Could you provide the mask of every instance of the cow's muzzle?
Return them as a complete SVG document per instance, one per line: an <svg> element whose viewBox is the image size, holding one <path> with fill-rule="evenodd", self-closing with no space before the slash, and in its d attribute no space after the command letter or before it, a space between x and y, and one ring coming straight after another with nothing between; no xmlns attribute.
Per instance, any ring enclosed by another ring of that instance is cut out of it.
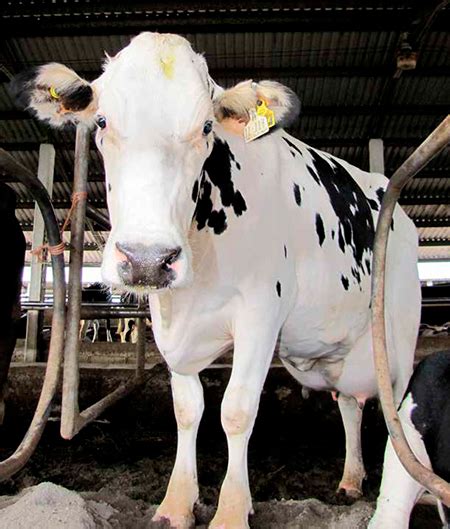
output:
<svg viewBox="0 0 450 529"><path fill-rule="evenodd" d="M176 279L177 275L178 261L182 252L181 247L169 248L159 245L154 245L148 246L141 244L129 244L116 242L116 255L119 262L117 266L119 275L125 285L138 287L167 288Z"/></svg>

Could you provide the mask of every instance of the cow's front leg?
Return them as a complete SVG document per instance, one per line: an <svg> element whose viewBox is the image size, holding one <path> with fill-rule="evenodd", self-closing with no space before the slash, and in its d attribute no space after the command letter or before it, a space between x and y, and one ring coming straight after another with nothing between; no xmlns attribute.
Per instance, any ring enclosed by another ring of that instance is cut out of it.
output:
<svg viewBox="0 0 450 529"><path fill-rule="evenodd" d="M356 499L362 495L362 483L366 475L362 456L361 441L361 426L363 411L363 405L358 402L354 397L349 397L339 394L338 403L345 431L346 447L345 463L343 476L338 487L338 492L343 490L348 497Z"/></svg>
<svg viewBox="0 0 450 529"><path fill-rule="evenodd" d="M170 522L170 527L177 529L190 529L194 524L193 506L198 499L198 490L196 456L196 442L197 432L204 408L203 389L198 376L184 376L173 373L171 381L172 391L178 434L177 450L175 463L164 500L158 508L154 517L153 521L166 520Z"/></svg>
<svg viewBox="0 0 450 529"><path fill-rule="evenodd" d="M248 529L248 517L252 510L252 502L248 479L247 456L248 443L256 417L263 386L271 360L276 341L275 337L266 342L261 348L249 343L241 344L235 339L235 346L232 373L222 402L221 415L222 425L227 436L228 452L228 465L226 475L221 489L217 511L208 529ZM250 336L250 327L246 331Z"/></svg>

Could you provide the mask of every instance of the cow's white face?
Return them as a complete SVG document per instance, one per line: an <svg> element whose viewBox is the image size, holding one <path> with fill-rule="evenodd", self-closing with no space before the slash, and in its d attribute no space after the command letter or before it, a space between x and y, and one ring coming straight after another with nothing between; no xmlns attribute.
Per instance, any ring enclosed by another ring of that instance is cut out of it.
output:
<svg viewBox="0 0 450 529"><path fill-rule="evenodd" d="M126 290L143 290L181 287L189 283L192 275L191 255L188 238L194 212L199 186L194 186L213 147L212 131L214 116L224 124L231 121L233 133L241 134L251 108L255 110L261 98L271 107L279 125L289 124L289 114L295 119L299 106L297 98L290 90L275 82L263 81L257 84L247 80L226 91L219 88L209 77L205 60L194 52L186 39L175 35L142 33L105 65L104 73L92 83L82 79L72 70L58 63L44 65L15 79L13 89L25 105L34 110L40 119L47 120L56 127L69 122L84 122L91 126L97 125L96 142L104 160L108 204L112 228L103 256L102 272L105 282Z"/></svg>
<svg viewBox="0 0 450 529"><path fill-rule="evenodd" d="M193 186L212 147L213 106L208 89L207 73L203 58L194 53L187 41L179 37L154 34L142 34L107 64L104 74L94 82L93 87L97 97L96 119L97 123L96 142L104 160L108 204L112 229L103 256L102 273L105 282L118 286L156 289L182 286L188 283L192 275L188 235L195 207L192 197Z"/></svg>

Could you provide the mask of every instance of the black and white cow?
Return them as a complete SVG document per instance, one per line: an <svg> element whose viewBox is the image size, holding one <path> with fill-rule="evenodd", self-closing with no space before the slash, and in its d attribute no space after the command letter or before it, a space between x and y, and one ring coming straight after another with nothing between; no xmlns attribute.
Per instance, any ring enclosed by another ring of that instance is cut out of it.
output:
<svg viewBox="0 0 450 529"><path fill-rule="evenodd" d="M417 367L412 376L399 411L399 414L404 431L412 450L423 465L431 469L448 482L450 482L450 351L434 353L422 361ZM385 455L382 481L376 510L369 526L370 529L408 529L411 510L425 489L408 474L398 459L389 438L388 440ZM448 509L439 502L439 510L444 527L448 528Z"/></svg>
<svg viewBox="0 0 450 529"><path fill-rule="evenodd" d="M282 361L291 374L307 388L337 392L347 438L345 470L340 486L350 495L359 495L365 473L360 449L360 425L364 400L377 394L372 355L370 312L371 264L374 228L387 179L382 175L368 173L296 139L282 129L297 117L300 102L291 90L273 81L245 82L224 91L209 76L205 59L193 51L188 41L176 35L143 33L105 64L103 74L91 84L61 64L46 64L15 83L30 109L57 127L73 120L97 126L96 143L104 159L108 203L112 228L103 256L103 280L119 289L148 293L155 340L172 373L172 389L178 429L177 457L167 492L156 516L178 529L187 529L193 522L193 505L197 501L196 436L204 405L199 373L225 351L234 346L233 371L223 399L221 416L228 443L229 463L211 529L247 529L252 503L247 470L247 448L275 345L279 341ZM392 374L397 400L401 399L411 374L420 310L420 292L417 268L417 235L413 224L400 208L396 208L387 261L387 328ZM259 130L265 132L275 122L269 132L254 140Z"/></svg>
<svg viewBox="0 0 450 529"><path fill-rule="evenodd" d="M3 423L5 408L4 401L7 378L12 355L16 344L17 332L17 327L20 317L20 297L26 245L24 236L15 215L16 199L14 191L8 186L0 182L0 229L2 244L2 257L0 261L0 273L2 280L2 284L0 300L0 424Z"/></svg>

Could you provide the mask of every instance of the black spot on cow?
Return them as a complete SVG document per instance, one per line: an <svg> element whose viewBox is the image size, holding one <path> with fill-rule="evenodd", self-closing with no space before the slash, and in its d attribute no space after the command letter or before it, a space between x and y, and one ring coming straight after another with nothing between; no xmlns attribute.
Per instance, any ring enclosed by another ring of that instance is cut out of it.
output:
<svg viewBox="0 0 450 529"><path fill-rule="evenodd" d="M239 191L236 191L232 205L235 213L238 216L242 215L243 212L247 209L245 201L243 197Z"/></svg>
<svg viewBox="0 0 450 529"><path fill-rule="evenodd" d="M343 275L341 275L341 282L345 290L348 290L349 288L349 281L347 277Z"/></svg>
<svg viewBox="0 0 450 529"><path fill-rule="evenodd" d="M302 151L292 142L287 138L286 137L282 137L282 138L287 144L290 148L290 151L294 158L296 155L297 152L300 156L303 156Z"/></svg>
<svg viewBox="0 0 450 529"><path fill-rule="evenodd" d="M298 206L300 206L302 201L301 194L299 186L295 183L294 182L293 189L295 200Z"/></svg>
<svg viewBox="0 0 450 529"><path fill-rule="evenodd" d="M331 230L331 236L334 241L335 235L335 231L333 230Z"/></svg>
<svg viewBox="0 0 450 529"><path fill-rule="evenodd" d="M232 176L231 161L237 166L238 165L233 154L230 149L227 142L215 137L213 150L204 165L204 169L213 185L219 188L222 203L224 207L228 207L233 206L234 209L245 211L246 207L245 201L241 193L235 190Z"/></svg>
<svg viewBox="0 0 450 529"><path fill-rule="evenodd" d="M350 250L354 259L353 269L358 273L353 274L356 280L360 283L360 273L365 273L364 264L365 252L372 252L374 237L374 226L372 212L367 198L352 176L336 159L326 157L313 149L308 148L313 164L310 172L316 174L328 194L331 205L338 219L338 243L341 250L345 253L346 249Z"/></svg>
<svg viewBox="0 0 450 529"><path fill-rule="evenodd" d="M284 247L284 257L287 258L287 248L285 244Z"/></svg>
<svg viewBox="0 0 450 529"><path fill-rule="evenodd" d="M410 380L405 396L410 393L415 406L411 414L411 419L416 429L421 435L434 472L446 481L450 480L450 364L450 351L436 352L419 363Z"/></svg>
<svg viewBox="0 0 450 529"><path fill-rule="evenodd" d="M394 220L392 217L390 227L391 231L394 231Z"/></svg>
<svg viewBox="0 0 450 529"><path fill-rule="evenodd" d="M316 222L315 220L316 227L316 231L319 239L319 243L321 247L325 239L325 231L323 222L322 218L320 214L316 214Z"/></svg>
<svg viewBox="0 0 450 529"><path fill-rule="evenodd" d="M380 206L383 199L385 191L385 189L381 187L377 189L376 192L377 197L380 204Z"/></svg>
<svg viewBox="0 0 450 529"><path fill-rule="evenodd" d="M240 216L248 209L244 198L240 191L236 190L232 178L232 164L240 171L241 165L237 162L227 143L216 137L214 139L214 146L210 155L204 165L200 182L195 181L192 192L192 199L197 202L196 208L194 214L194 219L197 223L197 229L200 230L208 226L214 229L215 234L223 233L227 227L227 208L231 208L236 216ZM214 209L214 205L212 201L212 196L213 186L219 190L219 194L221 205L220 209Z"/></svg>
<svg viewBox="0 0 450 529"><path fill-rule="evenodd" d="M342 232L342 228L341 225L339 225L338 230L338 243L340 248L343 253L345 253L345 243Z"/></svg>
<svg viewBox="0 0 450 529"><path fill-rule="evenodd" d="M194 214L194 217L197 223L197 229L199 230L203 229L206 225L209 218L213 210L213 204L211 198L212 185L205 177L205 175L203 174L199 196Z"/></svg>
<svg viewBox="0 0 450 529"><path fill-rule="evenodd" d="M373 199L367 198L367 200L372 210L377 211L379 210L379 204Z"/></svg>
<svg viewBox="0 0 450 529"><path fill-rule="evenodd" d="M212 211L209 217L208 222L209 227L213 228L215 234L220 234L224 232L227 226L226 221L226 215L224 209L217 211Z"/></svg>
<svg viewBox="0 0 450 529"><path fill-rule="evenodd" d="M352 267L351 270L352 275L355 279L358 284L362 283L361 282L361 277L360 273L357 268Z"/></svg>
<svg viewBox="0 0 450 529"><path fill-rule="evenodd" d="M198 179L196 179L194 183L191 196L192 200L194 203L197 202L198 197L199 185Z"/></svg>
<svg viewBox="0 0 450 529"><path fill-rule="evenodd" d="M371 263L370 259L366 258L365 261L367 272L370 276L371 272Z"/></svg>
<svg viewBox="0 0 450 529"><path fill-rule="evenodd" d="M108 184L108 191L111 192L112 188L111 184L109 182Z"/></svg>
<svg viewBox="0 0 450 529"><path fill-rule="evenodd" d="M321 180L315 170L309 165L307 165L307 169L309 173L319 186L321 186Z"/></svg>
<svg viewBox="0 0 450 529"><path fill-rule="evenodd" d="M278 280L276 284L276 289L278 297L281 297L281 284Z"/></svg>

